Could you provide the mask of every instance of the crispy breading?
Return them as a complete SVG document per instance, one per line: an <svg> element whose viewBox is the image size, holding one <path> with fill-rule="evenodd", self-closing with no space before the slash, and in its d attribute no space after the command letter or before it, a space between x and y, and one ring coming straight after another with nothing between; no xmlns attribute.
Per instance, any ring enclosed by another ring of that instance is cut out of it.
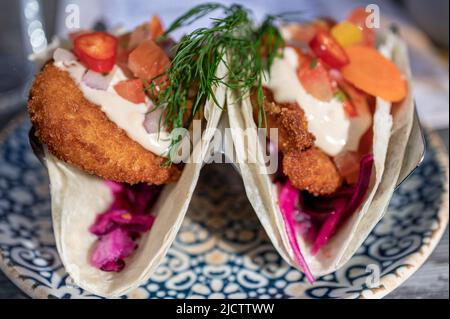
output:
<svg viewBox="0 0 450 319"><path fill-rule="evenodd" d="M315 138L313 134L308 131L308 124L305 113L297 103L279 103L275 101L273 94L268 88L264 88L266 120L268 128L278 128L278 146L283 155L283 173L288 176L293 186L301 190L307 191L314 195L329 195L335 192L342 184L342 180L334 163L324 152L314 146ZM251 97L253 109L253 114L255 121L258 119L257 96L253 89Z"/></svg>
<svg viewBox="0 0 450 319"><path fill-rule="evenodd" d="M267 128L278 128L278 143L279 149L283 152L287 152L291 150L301 151L309 148L314 144L315 138L308 130L308 124L303 110L299 107L297 103L279 103L275 102L272 92L268 89L264 87L264 107L266 114ZM255 90L253 90L251 97L255 122L258 118L258 104ZM265 127L263 122L261 126Z"/></svg>
<svg viewBox="0 0 450 319"><path fill-rule="evenodd" d="M87 172L106 179L133 184L141 182L151 184L164 184L176 181L182 172L176 165L164 166L166 159L155 155L127 136L126 132L110 121L98 106L88 101L68 73L59 69L50 63L46 65L37 77L31 89L28 106L31 120L36 131L36 135L40 141L48 146L49 151L59 159L78 167Z"/></svg>
<svg viewBox="0 0 450 319"><path fill-rule="evenodd" d="M325 153L316 147L313 147L304 151L291 151L284 154L283 161L283 171L285 175L287 175L293 186L301 190L305 190L316 196L321 195L329 195L335 192L342 184L342 179L339 174L334 163L332 161Z"/></svg>

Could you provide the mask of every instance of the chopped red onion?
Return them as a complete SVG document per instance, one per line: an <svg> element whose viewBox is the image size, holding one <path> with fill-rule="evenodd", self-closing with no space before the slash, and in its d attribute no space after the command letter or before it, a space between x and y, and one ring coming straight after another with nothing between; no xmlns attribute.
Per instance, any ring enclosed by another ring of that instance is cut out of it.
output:
<svg viewBox="0 0 450 319"><path fill-rule="evenodd" d="M163 108L154 106L150 111L146 114L145 119L143 124L146 131L150 134L157 133L159 132L161 127L164 123L164 119L161 117L162 113L162 109Z"/></svg>
<svg viewBox="0 0 450 319"><path fill-rule="evenodd" d="M87 85L89 87L93 89L102 90L104 91L107 90L112 80L114 73L114 71L105 76L100 73L95 72L91 70L88 70L84 75L82 79L83 83Z"/></svg>

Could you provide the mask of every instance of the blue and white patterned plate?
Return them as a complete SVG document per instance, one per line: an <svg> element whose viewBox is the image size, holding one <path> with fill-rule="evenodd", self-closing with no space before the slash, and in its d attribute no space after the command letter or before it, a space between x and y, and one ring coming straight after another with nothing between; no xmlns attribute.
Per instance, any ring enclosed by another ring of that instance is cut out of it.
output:
<svg viewBox="0 0 450 319"><path fill-rule="evenodd" d="M269 241L246 198L240 178L231 167L223 165L205 166L186 219L173 245L163 263L149 281L125 297L134 298L380 298L396 288L421 266L437 244L448 222L448 186L447 155L435 137L428 136L428 153L423 164L395 193L388 212L350 262L337 272L320 278L314 286L308 285L301 273L287 265L278 255ZM93 298L97 297L73 285L58 257L52 232L48 183L46 172L30 150L27 134L31 124L22 118L15 121L16 125L10 128L0 136L0 267L12 281L33 298Z"/></svg>

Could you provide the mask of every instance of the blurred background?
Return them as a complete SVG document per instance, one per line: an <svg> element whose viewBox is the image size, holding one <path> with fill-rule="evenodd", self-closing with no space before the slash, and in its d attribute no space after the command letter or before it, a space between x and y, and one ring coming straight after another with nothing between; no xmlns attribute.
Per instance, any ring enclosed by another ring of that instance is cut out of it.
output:
<svg viewBox="0 0 450 319"><path fill-rule="evenodd" d="M109 28L122 27L131 28L149 19L152 14L159 14L167 26L179 14L193 5L205 1L119 0L20 0L13 1L0 0L0 128L5 125L12 116L24 109L30 82L35 71L27 58L30 53L42 51L54 36L63 36L68 32L77 31L67 27L66 19L73 5L77 5L80 11L79 27L90 28L99 23ZM338 20L344 18L353 7L375 3L381 8L382 28L388 27L393 23L399 26L401 34L409 44L414 80L414 92L421 120L426 125L440 131L442 136L448 145L449 105L448 49L449 29L449 0L391 0L375 1L343 0L337 1L313 0L286 0L282 1L254 0L221 0L226 3L242 3L251 8L256 18L260 18L266 14L294 10L303 12L302 17L306 19L321 16L329 16Z"/></svg>

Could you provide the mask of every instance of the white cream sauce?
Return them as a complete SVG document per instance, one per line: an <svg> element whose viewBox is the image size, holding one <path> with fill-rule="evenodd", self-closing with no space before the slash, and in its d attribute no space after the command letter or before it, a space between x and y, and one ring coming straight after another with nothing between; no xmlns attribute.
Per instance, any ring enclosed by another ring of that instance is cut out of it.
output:
<svg viewBox="0 0 450 319"><path fill-rule="evenodd" d="M167 156L167 151L170 145L171 138L169 133L163 130L158 133L148 133L145 129L143 124L147 113L154 107L151 101L147 97L145 103L135 104L119 96L114 89L114 85L127 78L119 67L116 65L108 76L113 76L106 91L92 88L83 83L82 79L87 69L80 63L76 61L70 61L68 62L54 62L55 66L62 70L67 71L71 76L85 96L87 100L99 106L109 119L126 132L127 135L146 149L159 156Z"/></svg>
<svg viewBox="0 0 450 319"><path fill-rule="evenodd" d="M342 103L334 98L328 102L324 102L317 99L305 91L297 76L298 62L298 56L294 49L287 47L284 51L283 57L275 60L271 68L270 79L267 75L265 85L273 92L275 100L281 103L290 102L296 102L304 111L307 117L309 130L316 138L315 144L328 155L334 156L340 153L345 147L349 137L350 121L346 114Z"/></svg>

